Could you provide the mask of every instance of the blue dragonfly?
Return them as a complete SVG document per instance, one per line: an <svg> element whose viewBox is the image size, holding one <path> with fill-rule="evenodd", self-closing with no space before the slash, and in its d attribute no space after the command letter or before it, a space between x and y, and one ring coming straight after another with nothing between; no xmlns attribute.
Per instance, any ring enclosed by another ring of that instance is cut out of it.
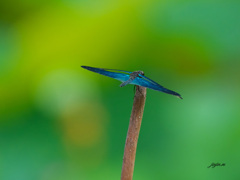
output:
<svg viewBox="0 0 240 180"><path fill-rule="evenodd" d="M168 89L160 85L154 81L150 79L145 76L143 71L135 71L133 72L120 70L112 69L98 68L86 66L80 66L83 68L96 73L113 78L122 82L123 83L119 86L122 87L128 85L126 84L131 84L146 87L155 90L170 94L178 97L181 99L182 99L181 95L178 93Z"/></svg>

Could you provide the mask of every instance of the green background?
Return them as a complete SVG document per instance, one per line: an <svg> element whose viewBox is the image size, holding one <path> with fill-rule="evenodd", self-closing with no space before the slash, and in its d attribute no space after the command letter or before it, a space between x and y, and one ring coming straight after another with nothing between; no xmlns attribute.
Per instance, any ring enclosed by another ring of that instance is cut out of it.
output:
<svg viewBox="0 0 240 180"><path fill-rule="evenodd" d="M167 94L148 89L144 115L138 145L134 175L134 179L171 180L179 179L190 180L240 180L240 82L240 2L232 0L215 1L211 0L127 0L92 0L33 1L27 0L0 0L0 180L111 180L120 179L124 146L134 94L132 85L120 88L120 82L82 69L81 65L106 68L120 69L130 71L143 70L147 76L160 84L181 94L183 100ZM206 168L213 163L226 163L225 167Z"/></svg>

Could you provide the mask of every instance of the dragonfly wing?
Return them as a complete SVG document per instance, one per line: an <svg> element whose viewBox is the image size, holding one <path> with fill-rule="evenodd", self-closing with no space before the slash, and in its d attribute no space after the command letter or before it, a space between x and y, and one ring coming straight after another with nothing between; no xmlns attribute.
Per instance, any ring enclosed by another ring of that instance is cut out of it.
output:
<svg viewBox="0 0 240 180"><path fill-rule="evenodd" d="M160 85L154 81L142 75L141 76L134 79L131 84L133 84L149 88L155 90L159 91L173 95L174 95L182 99L181 95L178 93L168 89Z"/></svg>
<svg viewBox="0 0 240 180"><path fill-rule="evenodd" d="M159 85L158 83L143 75L139 74L139 78L140 77L148 81L153 83L154 84ZM160 85L160 86L161 86L162 85Z"/></svg>
<svg viewBox="0 0 240 180"><path fill-rule="evenodd" d="M98 73L102 75L110 77L118 80L122 82L124 82L128 80L130 76L129 74L125 74L123 73L122 72L128 73L127 71L116 70L114 71L119 71L119 72L114 72L109 71L106 69L101 68L97 68L86 66L80 66L83 68L93 72ZM118 73L120 72L122 73L120 73Z"/></svg>
<svg viewBox="0 0 240 180"><path fill-rule="evenodd" d="M112 71L121 72L129 74L133 73L129 71L120 70L114 69L100 68L107 71Z"/></svg>
<svg viewBox="0 0 240 180"><path fill-rule="evenodd" d="M130 77L129 79L121 84L120 87L126 86L126 85L131 83L134 79L135 78Z"/></svg>
<svg viewBox="0 0 240 180"><path fill-rule="evenodd" d="M181 95L160 85L154 81L140 74L138 74L139 76L135 78L131 78L130 74L132 73L132 72L120 70L110 69L97 68L86 66L81 66L81 67L90 71L104 75L118 80L122 82L123 82L120 86L122 87L128 84L132 84L141 86L149 88L155 90L170 94L177 96L182 99ZM112 71L116 71L117 72L112 72Z"/></svg>

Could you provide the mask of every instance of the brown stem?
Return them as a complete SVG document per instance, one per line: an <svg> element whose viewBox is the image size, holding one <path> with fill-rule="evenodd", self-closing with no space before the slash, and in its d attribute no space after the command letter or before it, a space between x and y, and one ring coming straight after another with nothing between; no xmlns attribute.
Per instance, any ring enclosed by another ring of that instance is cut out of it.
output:
<svg viewBox="0 0 240 180"><path fill-rule="evenodd" d="M132 109L128 131L126 140L125 145L123 161L121 177L121 180L132 180L134 168L136 151L139 134L141 125L144 108L146 96L146 87L136 86L136 92L134 97L134 101Z"/></svg>

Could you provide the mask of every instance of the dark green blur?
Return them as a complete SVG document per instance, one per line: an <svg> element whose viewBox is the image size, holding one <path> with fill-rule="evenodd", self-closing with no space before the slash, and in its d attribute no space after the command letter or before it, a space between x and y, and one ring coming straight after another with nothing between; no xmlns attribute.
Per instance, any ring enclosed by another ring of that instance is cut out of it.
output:
<svg viewBox="0 0 240 180"><path fill-rule="evenodd" d="M165 87L182 94L183 100L167 94L148 89L145 108L136 157L134 180L217 180L222 179L235 180L240 179L240 62L240 2L235 0L212 1L202 0L159 1L155 0L115 0L90 1L92 0L33 1L1 0L0 5L0 180L116 180L120 179L124 146L133 100L134 92L132 84L120 89L121 82L83 69L81 65L105 68L120 69L129 71L142 70L147 76ZM208 168L213 163L226 165Z"/></svg>

